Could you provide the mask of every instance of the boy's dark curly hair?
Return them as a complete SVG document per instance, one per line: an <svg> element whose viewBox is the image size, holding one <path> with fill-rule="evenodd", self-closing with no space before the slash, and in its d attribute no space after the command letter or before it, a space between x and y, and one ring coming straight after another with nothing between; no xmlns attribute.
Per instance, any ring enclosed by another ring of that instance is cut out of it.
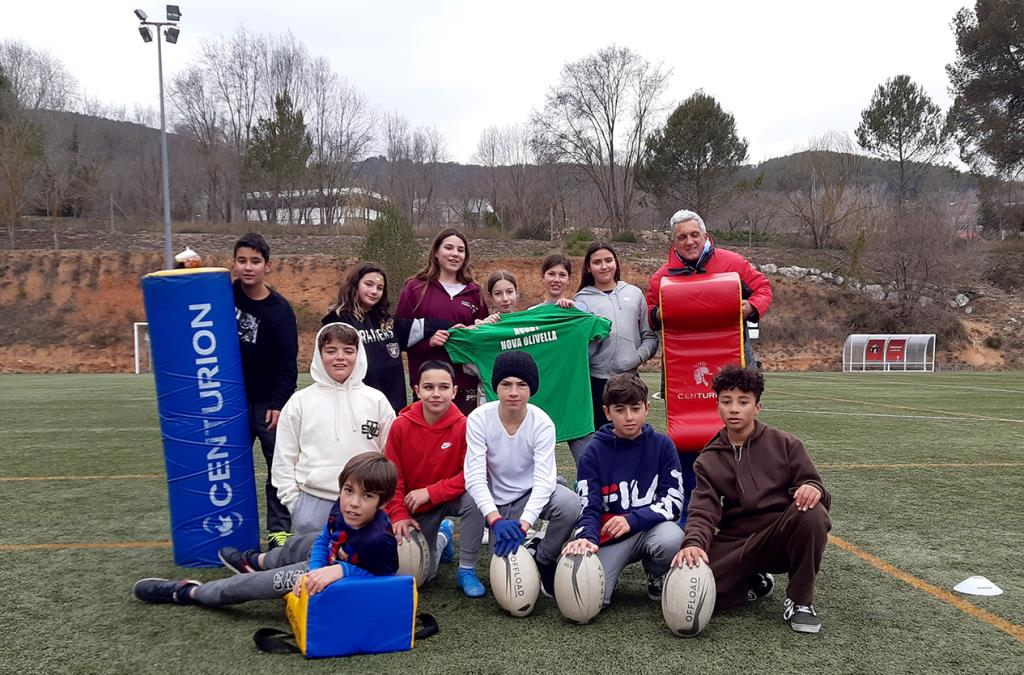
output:
<svg viewBox="0 0 1024 675"><path fill-rule="evenodd" d="M731 364L721 368L714 378L712 386L716 395L726 390L737 389L746 393L754 393L755 401L759 402L764 389L764 377L759 371L749 368L744 368L737 364Z"/></svg>

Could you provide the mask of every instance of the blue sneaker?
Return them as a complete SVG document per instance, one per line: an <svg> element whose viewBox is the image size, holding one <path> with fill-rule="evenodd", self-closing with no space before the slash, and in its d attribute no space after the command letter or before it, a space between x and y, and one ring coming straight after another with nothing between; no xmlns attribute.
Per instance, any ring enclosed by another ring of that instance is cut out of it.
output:
<svg viewBox="0 0 1024 675"><path fill-rule="evenodd" d="M457 581L464 594L468 597L475 598L486 596L486 589L480 581L476 574L475 570L459 567L457 574Z"/></svg>
<svg viewBox="0 0 1024 675"><path fill-rule="evenodd" d="M449 563L453 560L454 552L454 526L452 521L446 518L442 522L438 530L446 536L447 542L441 553L440 558L440 563Z"/></svg>

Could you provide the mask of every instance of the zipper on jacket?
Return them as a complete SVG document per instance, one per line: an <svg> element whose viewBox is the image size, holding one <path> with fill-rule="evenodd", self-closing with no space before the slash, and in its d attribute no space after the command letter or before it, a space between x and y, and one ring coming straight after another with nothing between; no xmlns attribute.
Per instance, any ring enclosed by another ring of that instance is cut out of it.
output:
<svg viewBox="0 0 1024 675"><path fill-rule="evenodd" d="M735 446L730 443L732 447L737 464L736 469L736 482L741 492L745 492L740 477L739 471L742 460L742 453L743 445Z"/></svg>

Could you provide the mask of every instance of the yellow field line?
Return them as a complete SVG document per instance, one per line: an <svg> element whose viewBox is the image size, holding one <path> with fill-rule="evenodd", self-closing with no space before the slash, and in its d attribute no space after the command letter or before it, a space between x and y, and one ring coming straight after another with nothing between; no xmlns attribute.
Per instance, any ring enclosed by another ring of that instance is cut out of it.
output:
<svg viewBox="0 0 1024 675"><path fill-rule="evenodd" d="M0 482L18 482L41 481L62 481L85 480L152 479L164 477L160 474L153 473L149 474L98 475L80 476L31 476L9 477L0 477Z"/></svg>
<svg viewBox="0 0 1024 675"><path fill-rule="evenodd" d="M816 463L817 468L840 469L893 469L942 468L1001 468L1024 467L1024 462L980 462L976 463L890 463L886 464L858 463Z"/></svg>
<svg viewBox="0 0 1024 675"><path fill-rule="evenodd" d="M817 395L804 394L782 390L778 392L787 395L817 400L826 400L863 405L875 406L919 412L925 412L956 416L962 418L1024 424L1024 419L1000 418L975 414L931 409L876 402Z"/></svg>
<svg viewBox="0 0 1024 675"><path fill-rule="evenodd" d="M884 573L953 607L970 616L980 620L1020 641L1024 641L1024 628L977 606L946 590L922 580L896 567L848 542L832 534L827 537L833 545L863 560Z"/></svg>
<svg viewBox="0 0 1024 675"><path fill-rule="evenodd" d="M68 543L26 544L0 544L0 552L12 552L43 551L69 549L125 549L148 548L166 548L171 546L171 541L142 541L138 542L122 542Z"/></svg>

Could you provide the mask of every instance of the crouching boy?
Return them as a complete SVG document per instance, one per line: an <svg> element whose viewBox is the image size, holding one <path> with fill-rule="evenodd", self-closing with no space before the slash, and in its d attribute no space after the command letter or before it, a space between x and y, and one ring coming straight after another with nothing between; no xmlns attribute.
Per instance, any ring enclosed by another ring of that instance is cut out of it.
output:
<svg viewBox="0 0 1024 675"><path fill-rule="evenodd" d="M314 383L293 394L281 411L271 474L279 499L290 512L292 529L296 534L320 532L336 500L336 478L350 458L367 451L383 452L389 429L396 416L385 394L364 384L363 378L367 371L367 355L356 330L348 324L333 323L322 327L317 334L310 372Z"/></svg>
<svg viewBox="0 0 1024 675"><path fill-rule="evenodd" d="M219 553L221 560L237 575L205 583L191 580L143 579L134 584L133 593L138 599L152 603L195 604L212 607L282 597L290 590L299 591L304 575L308 593L313 594L344 578L394 575L398 568L397 549L390 522L381 507L394 495L397 479L395 467L379 452L365 452L349 460L338 479L340 493L321 532L291 536L284 545L264 553L224 548Z"/></svg>
<svg viewBox="0 0 1024 675"><path fill-rule="evenodd" d="M764 389L763 375L756 371L728 365L717 374L712 385L718 397L718 412L726 426L703 448L694 465L697 483L690 502L682 550L674 557L673 566L709 564L714 574L717 588L716 611L769 595L775 586L771 573L788 572L789 580L782 618L797 632L817 633L822 625L813 608L815 581L831 525L828 516L831 499L801 441L792 435L755 421L761 408L760 399Z"/></svg>
<svg viewBox="0 0 1024 675"><path fill-rule="evenodd" d="M604 569L605 586L604 605L608 605L621 572L626 565L640 561L648 577L648 597L660 601L663 578L682 543L683 534L678 524L682 506L682 477L677 450L669 437L655 431L646 421L648 410L648 388L636 374L624 373L609 378L603 392L603 412L611 422L598 430L580 458L577 480L577 489L583 508L575 527L575 539L566 544L563 552L567 554L596 553Z"/></svg>
<svg viewBox="0 0 1024 675"><path fill-rule="evenodd" d="M553 597L554 572L558 556L580 512L579 500L569 489L556 483L555 442L555 426L545 411L527 402L540 386L537 367L531 356L523 351L508 351L497 355L492 373L492 386L499 398L475 409L467 418L467 446L464 470L466 487L478 509L473 515L478 524L482 518L490 528L490 541L496 555L505 556L515 552L524 541L526 532L541 517L548 521L546 534L537 549L535 557L544 594ZM467 533L480 526L467 517L462 523ZM478 549L478 539L467 543Z"/></svg>
<svg viewBox="0 0 1024 675"><path fill-rule="evenodd" d="M466 451L466 417L452 402L457 392L452 365L432 359L420 367L414 390L419 400L403 409L391 427L384 453L398 469L398 482L395 494L386 507L396 537L409 539L411 529L420 530L431 548L428 581L436 575L439 561L448 562L453 555L453 526L447 516L462 516L458 582L466 596L481 597L486 593L475 572L484 522L475 514L477 506L465 491L463 468ZM467 519L474 529L467 531Z"/></svg>

